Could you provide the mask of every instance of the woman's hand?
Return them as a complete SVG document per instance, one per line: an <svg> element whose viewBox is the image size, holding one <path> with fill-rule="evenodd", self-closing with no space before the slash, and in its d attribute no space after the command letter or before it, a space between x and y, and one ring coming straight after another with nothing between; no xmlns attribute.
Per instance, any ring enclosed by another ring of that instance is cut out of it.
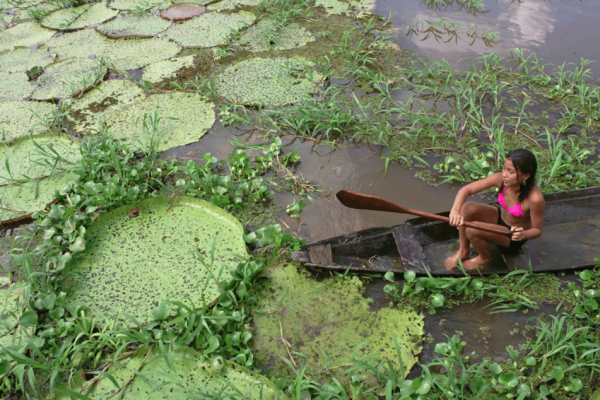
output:
<svg viewBox="0 0 600 400"><path fill-rule="evenodd" d="M455 211L456 210L451 210L449 217L450 221L449 222L450 225L455 227L460 226L464 224L464 218L460 213Z"/></svg>
<svg viewBox="0 0 600 400"><path fill-rule="evenodd" d="M513 232L511 239L514 241L521 241L526 239L525 236L525 232L523 228L522 227L518 227L514 226L512 227L511 228L511 232Z"/></svg>

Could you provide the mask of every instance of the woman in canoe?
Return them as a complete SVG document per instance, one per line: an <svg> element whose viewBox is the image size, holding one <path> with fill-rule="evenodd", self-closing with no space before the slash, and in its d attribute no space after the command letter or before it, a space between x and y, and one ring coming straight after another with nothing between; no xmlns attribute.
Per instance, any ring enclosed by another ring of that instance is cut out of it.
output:
<svg viewBox="0 0 600 400"><path fill-rule="evenodd" d="M502 170L484 179L473 182L460 189L457 194L449 216L450 220L450 225L458 227L460 240L460 248L456 254L446 259L446 268L451 269L456 267L460 259L465 269L474 269L484 266L492 261L492 257L489 247L489 243L495 243L503 254L515 254L527 240L540 237L542 233L545 205L544 196L534 182L537 170L537 160L531 152L525 149L517 149L508 153ZM512 231L512 237L504 236L462 226L465 221L475 221L505 226ZM495 186L500 190L495 206L471 202L465 202L469 196ZM478 251L479 255L469 260L470 244Z"/></svg>

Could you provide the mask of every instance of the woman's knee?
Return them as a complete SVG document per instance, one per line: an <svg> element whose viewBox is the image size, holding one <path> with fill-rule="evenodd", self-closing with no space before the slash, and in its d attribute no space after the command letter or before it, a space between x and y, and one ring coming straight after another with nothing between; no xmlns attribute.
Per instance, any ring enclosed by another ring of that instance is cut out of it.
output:
<svg viewBox="0 0 600 400"><path fill-rule="evenodd" d="M461 214L464 218L468 220L469 219L476 214L476 213L478 209L478 204L473 202L468 202L464 203L461 209Z"/></svg>
<svg viewBox="0 0 600 400"><path fill-rule="evenodd" d="M469 240L471 240L478 237L478 235L483 231L481 231L477 229L467 227L466 230L466 235Z"/></svg>

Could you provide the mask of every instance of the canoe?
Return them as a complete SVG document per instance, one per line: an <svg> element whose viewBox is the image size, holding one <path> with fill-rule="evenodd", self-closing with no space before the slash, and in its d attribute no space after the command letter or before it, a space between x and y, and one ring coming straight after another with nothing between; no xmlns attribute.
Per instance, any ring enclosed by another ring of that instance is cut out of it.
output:
<svg viewBox="0 0 600 400"><path fill-rule="evenodd" d="M383 273L389 271L400 273L410 270L422 275L428 271L434 276L463 275L459 269L447 270L444 266L444 260L458 249L458 230L446 223L422 218L413 218L398 226L370 228L304 245L301 252L292 253L293 259L301 262L307 267L349 271ZM546 204L543 234L541 238L529 240L517 254L508 256L502 255L495 245L490 245L494 259L491 265L469 273L478 275L505 274L515 270L532 270L536 272L562 271L596 266L595 258L600 258L600 187L589 188L544 194ZM438 213L447 217L449 212Z"/></svg>

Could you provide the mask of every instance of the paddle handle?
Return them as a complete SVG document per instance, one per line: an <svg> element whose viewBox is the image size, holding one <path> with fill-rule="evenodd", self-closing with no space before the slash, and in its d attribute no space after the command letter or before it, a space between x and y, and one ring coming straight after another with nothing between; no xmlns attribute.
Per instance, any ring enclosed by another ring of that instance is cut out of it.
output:
<svg viewBox="0 0 600 400"><path fill-rule="evenodd" d="M468 221L464 221L464 226L476 229L487 232L501 235L506 236L512 236L512 232L507 228L502 226L474 221L470 222ZM406 207L404 212L410 214L422 217L429 219L439 220L444 222L449 223L450 221L449 217L442 216L437 214L429 213L417 210L413 210Z"/></svg>

